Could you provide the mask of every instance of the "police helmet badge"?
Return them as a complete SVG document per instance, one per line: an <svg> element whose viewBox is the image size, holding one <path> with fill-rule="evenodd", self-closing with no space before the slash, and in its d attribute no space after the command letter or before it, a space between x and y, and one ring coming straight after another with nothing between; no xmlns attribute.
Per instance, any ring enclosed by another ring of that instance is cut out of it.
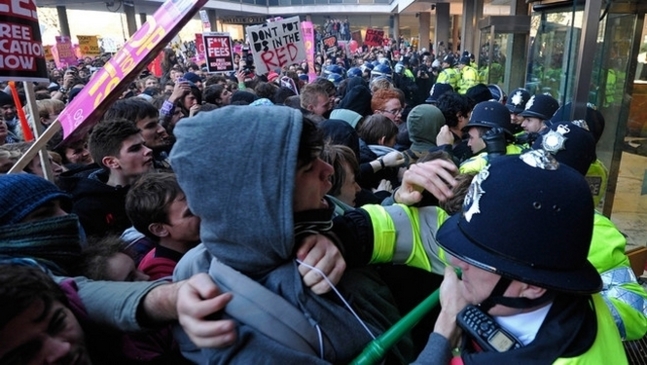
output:
<svg viewBox="0 0 647 365"><path fill-rule="evenodd" d="M489 169L490 165L486 165L473 179L471 183L468 191L465 197L463 205L463 215L468 223L471 221L473 215L480 213L480 200L482 196L485 192L482 187L482 183L489 177Z"/></svg>
<svg viewBox="0 0 647 365"><path fill-rule="evenodd" d="M525 110L529 110L532 106L534 104L535 96L533 95L528 101L526 104L525 109Z"/></svg>
<svg viewBox="0 0 647 365"><path fill-rule="evenodd" d="M585 130L590 132L590 129L586 121L584 120L575 120L571 123Z"/></svg>
<svg viewBox="0 0 647 365"><path fill-rule="evenodd" d="M543 150L531 150L520 155L519 158L529 166L547 170L556 170L559 168L559 164L557 160L548 152Z"/></svg>
<svg viewBox="0 0 647 365"><path fill-rule="evenodd" d="M517 91L512 97L511 99L511 103L516 106L517 106L521 104L523 100L523 97L521 91Z"/></svg>
<svg viewBox="0 0 647 365"><path fill-rule="evenodd" d="M567 139L565 135L571 131L567 125L560 124L562 125L558 125L556 130L551 130L543 136L542 144L542 148L546 151L554 154L561 150L565 149L564 145Z"/></svg>

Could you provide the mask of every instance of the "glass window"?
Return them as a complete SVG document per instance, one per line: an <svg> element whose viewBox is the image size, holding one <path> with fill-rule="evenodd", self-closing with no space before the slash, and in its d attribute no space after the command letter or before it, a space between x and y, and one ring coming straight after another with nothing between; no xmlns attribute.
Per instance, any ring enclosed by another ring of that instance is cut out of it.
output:
<svg viewBox="0 0 647 365"><path fill-rule="evenodd" d="M578 53L582 27L583 11L581 7L570 7L547 12L533 13L531 20L529 65L526 83L526 87L532 94L547 93L553 96L562 104L572 99L575 72L574 68L578 61L579 55Z"/></svg>

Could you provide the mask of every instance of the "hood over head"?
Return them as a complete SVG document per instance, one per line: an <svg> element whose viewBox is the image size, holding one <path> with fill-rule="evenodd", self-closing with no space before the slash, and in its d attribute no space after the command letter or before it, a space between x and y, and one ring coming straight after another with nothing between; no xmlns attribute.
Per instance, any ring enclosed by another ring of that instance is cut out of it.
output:
<svg viewBox="0 0 647 365"><path fill-rule="evenodd" d="M302 127L301 114L298 110L287 107L273 106L260 106L253 108L241 106L226 106L185 120L174 129L177 140L170 157L180 185L186 196L189 207L201 220L201 237L210 252L224 263L244 273L257 275L270 270L277 265L292 258L293 246L293 218L292 203L300 135Z"/></svg>
<svg viewBox="0 0 647 365"><path fill-rule="evenodd" d="M431 148L436 147L436 137L444 124L445 126L445 119L441 111L435 106L428 104L421 104L412 109L407 118L407 126L409 133L409 138L412 143L411 149L418 152L425 152Z"/></svg>

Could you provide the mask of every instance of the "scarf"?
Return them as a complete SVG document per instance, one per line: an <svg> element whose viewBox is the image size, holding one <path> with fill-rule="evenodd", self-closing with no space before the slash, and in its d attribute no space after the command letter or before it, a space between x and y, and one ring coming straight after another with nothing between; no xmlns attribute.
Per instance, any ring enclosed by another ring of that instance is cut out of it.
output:
<svg viewBox="0 0 647 365"><path fill-rule="evenodd" d="M49 218L37 221L8 225L0 228L0 254L15 257L31 257L44 265L57 275L68 275L77 263L81 255L82 239L82 234L77 215L70 214L65 216Z"/></svg>

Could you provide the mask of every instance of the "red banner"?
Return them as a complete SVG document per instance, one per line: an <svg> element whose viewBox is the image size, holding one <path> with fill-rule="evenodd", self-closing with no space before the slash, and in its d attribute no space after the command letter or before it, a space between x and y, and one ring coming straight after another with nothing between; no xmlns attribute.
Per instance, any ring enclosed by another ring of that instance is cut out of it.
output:
<svg viewBox="0 0 647 365"><path fill-rule="evenodd" d="M17 81L44 82L49 81L43 48L35 1L0 0L0 81Z"/></svg>
<svg viewBox="0 0 647 365"><path fill-rule="evenodd" d="M364 43L365 44L369 46L383 46L384 32L383 30L375 29L367 29L366 32Z"/></svg>

